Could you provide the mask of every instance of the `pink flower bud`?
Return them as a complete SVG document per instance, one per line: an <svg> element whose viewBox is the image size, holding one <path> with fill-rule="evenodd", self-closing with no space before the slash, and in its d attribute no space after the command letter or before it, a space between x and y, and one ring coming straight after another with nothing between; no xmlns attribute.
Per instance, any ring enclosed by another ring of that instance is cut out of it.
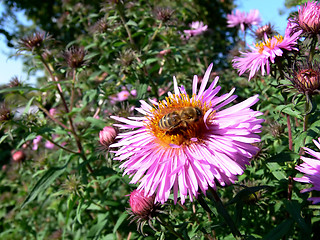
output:
<svg viewBox="0 0 320 240"><path fill-rule="evenodd" d="M137 216L138 216L143 219L147 219L148 217L155 208L154 200L155 202L155 196L144 196L144 190L138 191L140 190L134 190L130 195L129 203L131 208L132 213Z"/></svg>
<svg viewBox="0 0 320 240"><path fill-rule="evenodd" d="M99 136L99 140L101 144L102 145L106 147L113 143L117 135L117 132L115 128L109 126L105 126L101 132L100 130Z"/></svg>
<svg viewBox="0 0 320 240"><path fill-rule="evenodd" d="M12 154L12 159L13 161L18 163L24 161L26 157L25 153L21 150L19 150L15 152Z"/></svg>

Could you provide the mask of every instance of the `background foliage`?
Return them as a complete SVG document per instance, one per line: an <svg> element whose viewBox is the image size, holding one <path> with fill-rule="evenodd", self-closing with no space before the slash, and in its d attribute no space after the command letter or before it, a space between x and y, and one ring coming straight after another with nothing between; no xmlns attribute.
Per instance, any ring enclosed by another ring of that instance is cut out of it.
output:
<svg viewBox="0 0 320 240"><path fill-rule="evenodd" d="M128 194L136 188L118 167L120 163L113 161L113 153L100 148L99 133L104 127L113 125L112 115L125 116L139 116L132 108L139 105L139 100L151 98L162 100L164 91L172 91L172 76L176 76L179 83L190 89L194 73L201 76L210 63L215 63L213 76L220 75L221 93L225 93L235 86L239 102L257 93L261 99L255 108L264 113L265 122L262 133L261 150L235 185L217 188L218 193L241 233L248 239L316 239L319 234L319 208L306 201L308 194L301 194L302 185L291 180L296 174L295 167L299 160L300 147L304 145L313 148L312 139L319 137L319 110L315 108L310 116L308 131L303 130L303 102L291 103L292 95L285 94L279 86L276 76L258 77L250 82L240 76L231 68L232 50L240 45L236 29L226 28L226 16L235 7L232 0L144 1L46 1L5 1L6 10L0 21L0 32L6 35L8 45L17 48L17 53L23 56L30 70L41 69L47 74L32 87L22 82L1 87L1 100L11 112L21 112L1 125L0 222L0 239L176 239L167 227L154 220L153 225L156 231L146 225L143 230L147 237L137 232L135 223L130 223L126 210L128 206ZM197 202L187 201L185 205L174 205L172 200L163 206L163 220L170 224L186 239L234 239L216 205L210 202L210 193L204 199L209 205L209 211ZM42 42L40 47L27 52L18 43L18 39L31 37L34 31L45 31L52 36ZM16 23L16 31L10 32L3 24L10 18L15 20L15 12L22 8L26 15L35 24L27 28ZM210 29L202 35L186 39L183 32L192 21L203 21ZM75 48L85 55L79 66L75 67L68 56ZM12 152L21 150L25 153L24 161L17 162L12 159ZM288 130L288 118L292 121L293 149L289 149ZM129 94L126 100L120 101L117 94L125 89ZM38 136L43 136L38 148L34 150L33 140ZM54 122L47 114L51 108L57 109ZM54 149L45 148L47 141L55 143ZM287 1L289 7L293 1ZM320 98L314 98L315 104Z"/></svg>

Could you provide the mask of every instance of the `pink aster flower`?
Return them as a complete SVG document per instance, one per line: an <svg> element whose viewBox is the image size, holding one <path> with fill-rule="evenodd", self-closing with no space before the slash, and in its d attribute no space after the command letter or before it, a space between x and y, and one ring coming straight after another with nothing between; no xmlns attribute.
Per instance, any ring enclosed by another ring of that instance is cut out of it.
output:
<svg viewBox="0 0 320 240"><path fill-rule="evenodd" d="M291 30L288 26L287 28L284 37L280 35L274 36L272 38L268 38L266 34L264 40L250 47L252 51L245 52L241 52L241 57L236 57L232 60L234 69L238 69L239 76L248 71L250 72L248 81L250 81L259 69L261 69L261 74L264 76L265 72L270 73L270 62L274 63L275 58L283 55L284 50L290 51L294 50L299 51L295 46L300 35L301 31L295 33L290 36Z"/></svg>
<svg viewBox="0 0 320 240"><path fill-rule="evenodd" d="M208 27L208 26L203 24L203 22L195 21L197 22L193 22L189 25L191 28L191 30L184 30L185 35L186 33L186 38L188 39L193 36L199 35L206 31Z"/></svg>
<svg viewBox="0 0 320 240"><path fill-rule="evenodd" d="M229 14L227 15L227 19L228 27L240 27L241 31L244 32L246 28L250 27L253 25L258 25L261 21L261 19L259 15L259 11L255 9L254 10L250 10L250 12L248 13L237 10L231 14Z"/></svg>
<svg viewBox="0 0 320 240"><path fill-rule="evenodd" d="M198 90L198 77L194 75L192 91L192 98L188 95L184 86L179 87L174 77L174 93L168 93L168 97L164 101L156 102L151 99L149 104L141 99L141 107L135 109L145 116L124 118L113 116L112 118L123 123L115 125L127 131L118 135L119 141L109 147L118 148L115 152L115 160L124 161L119 167L124 169L124 173L132 177L131 184L140 183L137 190L144 190L146 197L155 194L155 202L163 203L168 200L172 189L175 204L179 194L182 204L189 194L191 202L200 190L205 193L209 186L216 189L216 182L223 186L233 183L237 180L236 176L242 174L246 165L259 149L252 144L260 141L258 134L260 130L262 119L257 119L262 113L249 108L258 101L258 94L242 102L228 108L224 107L238 97L233 94L234 88L229 93L216 96L222 87L216 85L218 81L218 77L206 88L212 68L212 63L208 68Z"/></svg>
<svg viewBox="0 0 320 240"><path fill-rule="evenodd" d="M300 156L302 157L301 158L304 162L299 166L296 167L297 170L305 174L303 177L299 178L294 178L295 181L297 181L305 183L309 183L313 184L313 187L305 189L301 191L302 193L311 191L313 190L320 191L320 152L316 152L308 148L304 147L303 149L310 155L316 158L317 159ZM313 204L316 204L320 202L320 197L312 197L307 200L313 201ZM320 149L320 138L318 138L318 141L314 140L313 141L316 146Z"/></svg>

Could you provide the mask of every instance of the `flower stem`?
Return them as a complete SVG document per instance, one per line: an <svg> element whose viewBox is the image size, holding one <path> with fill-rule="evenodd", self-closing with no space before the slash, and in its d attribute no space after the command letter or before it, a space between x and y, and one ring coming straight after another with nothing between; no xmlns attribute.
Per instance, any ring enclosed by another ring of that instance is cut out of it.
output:
<svg viewBox="0 0 320 240"><path fill-rule="evenodd" d="M236 239L243 239L241 234L231 217L225 208L220 198L216 192L213 188L209 187L209 191L211 194L215 203L218 213L223 217L230 228L231 231L233 235ZM207 196L210 197L210 195Z"/></svg>
<svg viewBox="0 0 320 240"><path fill-rule="evenodd" d="M157 215L157 219L161 225L162 225L167 229L175 236L180 239L184 240L185 238L179 233L175 231L173 227L169 224L159 215L158 217Z"/></svg>
<svg viewBox="0 0 320 240"><path fill-rule="evenodd" d="M293 146L292 135L291 124L290 117L287 113L286 115L287 120L288 132L288 138L289 144L289 148L292 152Z"/></svg>
<svg viewBox="0 0 320 240"><path fill-rule="evenodd" d="M73 69L73 74L72 87L71 92L70 107L70 111L72 111L74 99L75 92L75 88L76 74L76 69Z"/></svg>

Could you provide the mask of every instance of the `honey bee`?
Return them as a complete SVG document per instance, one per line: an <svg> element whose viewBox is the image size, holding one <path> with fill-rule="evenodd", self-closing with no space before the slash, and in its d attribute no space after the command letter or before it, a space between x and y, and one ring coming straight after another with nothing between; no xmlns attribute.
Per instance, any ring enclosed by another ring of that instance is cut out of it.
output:
<svg viewBox="0 0 320 240"><path fill-rule="evenodd" d="M160 120L158 124L159 128L166 131L167 132L174 130L175 130L181 127L186 128L199 120L203 115L203 114L202 110L197 107L186 107L179 110L171 112L163 116Z"/></svg>

